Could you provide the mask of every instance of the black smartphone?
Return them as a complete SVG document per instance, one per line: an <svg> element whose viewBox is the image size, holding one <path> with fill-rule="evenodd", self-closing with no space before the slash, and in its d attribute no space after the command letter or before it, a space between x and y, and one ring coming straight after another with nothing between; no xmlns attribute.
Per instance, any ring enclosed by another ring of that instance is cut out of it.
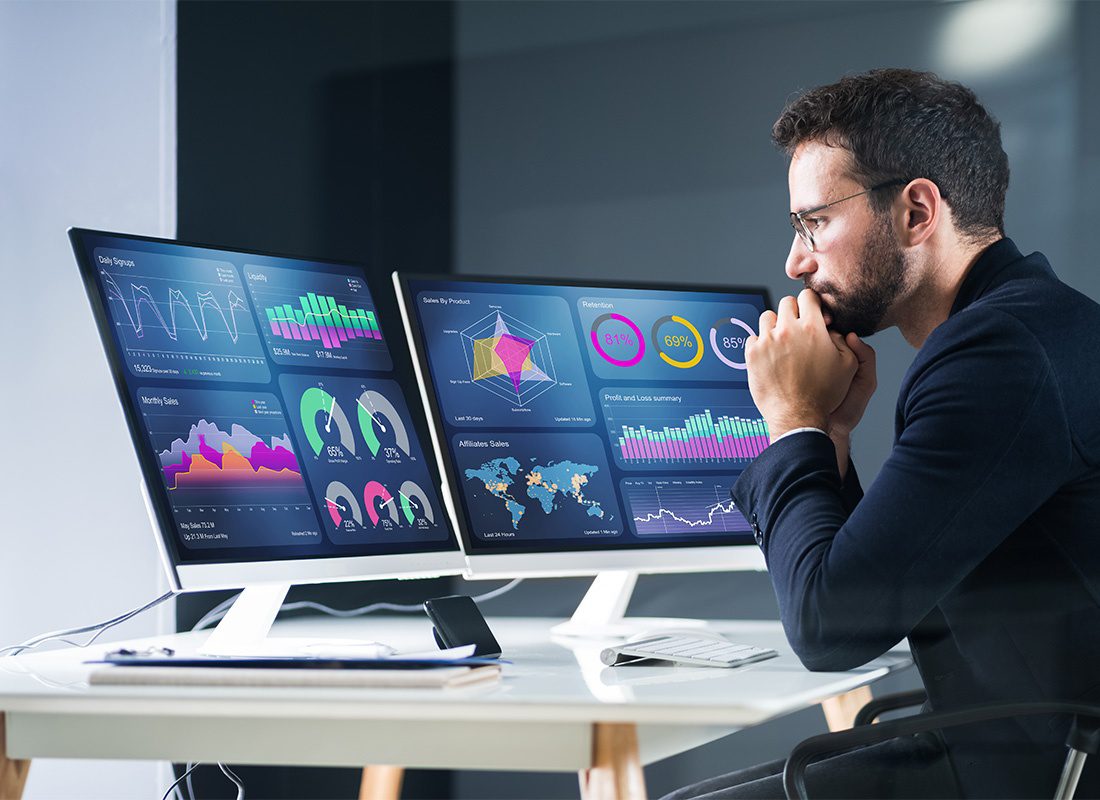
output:
<svg viewBox="0 0 1100 800"><path fill-rule="evenodd" d="M430 599L424 602L424 608L434 627L435 638L440 648L445 649L473 644L476 646L474 656L483 657L499 657L502 653L501 648L476 604L469 596L457 595Z"/></svg>

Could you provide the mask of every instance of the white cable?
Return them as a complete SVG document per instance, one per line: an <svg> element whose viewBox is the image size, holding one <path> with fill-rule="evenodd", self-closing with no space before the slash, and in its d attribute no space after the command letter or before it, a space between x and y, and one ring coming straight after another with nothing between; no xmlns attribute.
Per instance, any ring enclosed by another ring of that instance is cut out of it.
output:
<svg viewBox="0 0 1100 800"><path fill-rule="evenodd" d="M162 800L168 800L169 796L172 795L173 791L184 779L189 777L191 773L201 764L195 763L169 786L162 798Z"/></svg>
<svg viewBox="0 0 1100 800"><path fill-rule="evenodd" d="M189 761L186 765L187 772L185 774L188 796L189 800L196 800L192 783L191 772L196 765Z"/></svg>
<svg viewBox="0 0 1100 800"><path fill-rule="evenodd" d="M423 604L399 604L380 602L352 609L337 609L312 601L296 601L281 605L280 612L307 609L315 610L328 615L343 618L355 617L383 610L404 613L416 613L423 610ZM235 600L241 595L238 593L214 607L195 624L193 631L201 630L225 616ZM524 579L514 579L507 584L491 591L472 597L475 603L482 603L496 598L512 590L521 583Z"/></svg>
<svg viewBox="0 0 1100 800"><path fill-rule="evenodd" d="M34 649L50 641L56 641L76 647L88 647L108 630L161 603L174 596L175 592L169 591L148 603L109 620L92 625L49 632L32 637L19 644L0 648L0 657L18 655L27 650ZM422 604L399 604L380 602L353 609L337 609L311 601L299 601L282 605L280 611L311 609L336 617L346 618L364 615L383 610L404 613L416 613L422 609ZM204 615L193 627L193 631L201 630L222 618L240 595L239 593L220 603ZM481 603L498 597L510 591L521 583L523 579L514 579L504 586L473 597L474 602ZM82 643L65 637L94 632L94 636Z"/></svg>
<svg viewBox="0 0 1100 800"><path fill-rule="evenodd" d="M32 637L19 644L0 648L0 656L17 655L26 650L33 649L49 641L58 641L78 647L88 647L106 631L157 605L174 596L175 592L169 591L144 605L127 612L110 620L92 625L60 630L42 634ZM95 631L94 635L86 642L80 643L64 637L77 635Z"/></svg>
<svg viewBox="0 0 1100 800"><path fill-rule="evenodd" d="M237 793L236 800L244 800L245 796L245 792L244 785L240 778L230 769L225 764L219 763L217 765L224 775L232 781L237 788Z"/></svg>

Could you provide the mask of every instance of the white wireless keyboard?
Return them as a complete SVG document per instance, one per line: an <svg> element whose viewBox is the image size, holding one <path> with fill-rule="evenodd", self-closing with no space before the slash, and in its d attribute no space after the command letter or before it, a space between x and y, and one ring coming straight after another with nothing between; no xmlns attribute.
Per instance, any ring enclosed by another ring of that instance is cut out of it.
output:
<svg viewBox="0 0 1100 800"><path fill-rule="evenodd" d="M700 666L733 667L778 656L777 650L735 643L714 636L667 633L628 642L624 644L604 649L601 654L602 663L612 666L639 662L653 659Z"/></svg>

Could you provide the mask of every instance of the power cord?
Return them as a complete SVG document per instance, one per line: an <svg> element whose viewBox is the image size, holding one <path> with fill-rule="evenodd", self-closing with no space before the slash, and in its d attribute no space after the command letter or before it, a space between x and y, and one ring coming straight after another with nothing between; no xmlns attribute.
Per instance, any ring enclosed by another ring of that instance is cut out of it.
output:
<svg viewBox="0 0 1100 800"><path fill-rule="evenodd" d="M0 649L0 657L18 655L27 650L34 649L50 641L59 641L73 646L82 648L90 646L106 631L163 602L174 596L175 592L169 591L144 605L127 612L110 620L93 625L55 631L38 635L19 644L6 647ZM65 637L74 636L95 631L91 638L81 643Z"/></svg>
<svg viewBox="0 0 1100 800"><path fill-rule="evenodd" d="M196 763L188 762L185 770L168 788L161 800L166 800L173 795L179 800L183 800L182 793L180 786L185 780L190 800L196 800L191 782L191 775L198 767L203 765L202 762ZM237 788L236 800L245 800L245 790L243 782L238 775L223 763L215 764L220 770Z"/></svg>
<svg viewBox="0 0 1100 800"><path fill-rule="evenodd" d="M0 657L19 655L25 651L34 649L48 642L57 641L76 647L83 648L90 646L106 631L154 607L175 596L176 592L170 591L141 606L109 620L92 625L54 631L35 636L21 643L0 648ZM281 605L280 612L307 609L312 609L331 616L348 618L385 610L402 613L415 613L422 610L422 604L398 604L383 602L375 603L353 609L337 609L311 601L297 601ZM240 595L240 592L215 606L196 623L192 631L202 630L222 618ZM471 598L478 603L486 602L509 592L521 583L524 579L514 579L505 585ZM74 641L66 637L95 632L93 636L83 643Z"/></svg>
<svg viewBox="0 0 1100 800"><path fill-rule="evenodd" d="M190 782L189 778L192 772L200 766L200 763L189 764L185 772L181 775L171 784L163 795L162 800L167 800L185 779L188 779L188 787L190 791Z"/></svg>
<svg viewBox="0 0 1100 800"><path fill-rule="evenodd" d="M237 788L237 793L236 800L244 800L245 796L245 791L243 783L241 780L229 767L219 762L217 765L224 775L232 781Z"/></svg>
<svg viewBox="0 0 1100 800"><path fill-rule="evenodd" d="M378 611L389 611L401 613L415 613L423 610L423 604L399 604L380 602L352 609L337 609L312 601L296 601L281 605L280 612L310 609L335 617L348 618L369 614ZM240 594L240 592L215 606L195 624L191 631L201 630L218 621L225 616ZM472 597L475 603L482 603L496 598L512 590L522 583L523 579L514 579L507 584L494 590Z"/></svg>

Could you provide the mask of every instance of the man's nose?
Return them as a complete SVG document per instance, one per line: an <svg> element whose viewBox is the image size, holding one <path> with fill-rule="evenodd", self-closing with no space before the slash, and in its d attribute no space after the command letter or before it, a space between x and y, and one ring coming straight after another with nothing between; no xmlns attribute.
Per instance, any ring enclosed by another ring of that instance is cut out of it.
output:
<svg viewBox="0 0 1100 800"><path fill-rule="evenodd" d="M785 274L793 280L801 280L806 275L816 272L816 258L801 240L795 233L785 266Z"/></svg>

